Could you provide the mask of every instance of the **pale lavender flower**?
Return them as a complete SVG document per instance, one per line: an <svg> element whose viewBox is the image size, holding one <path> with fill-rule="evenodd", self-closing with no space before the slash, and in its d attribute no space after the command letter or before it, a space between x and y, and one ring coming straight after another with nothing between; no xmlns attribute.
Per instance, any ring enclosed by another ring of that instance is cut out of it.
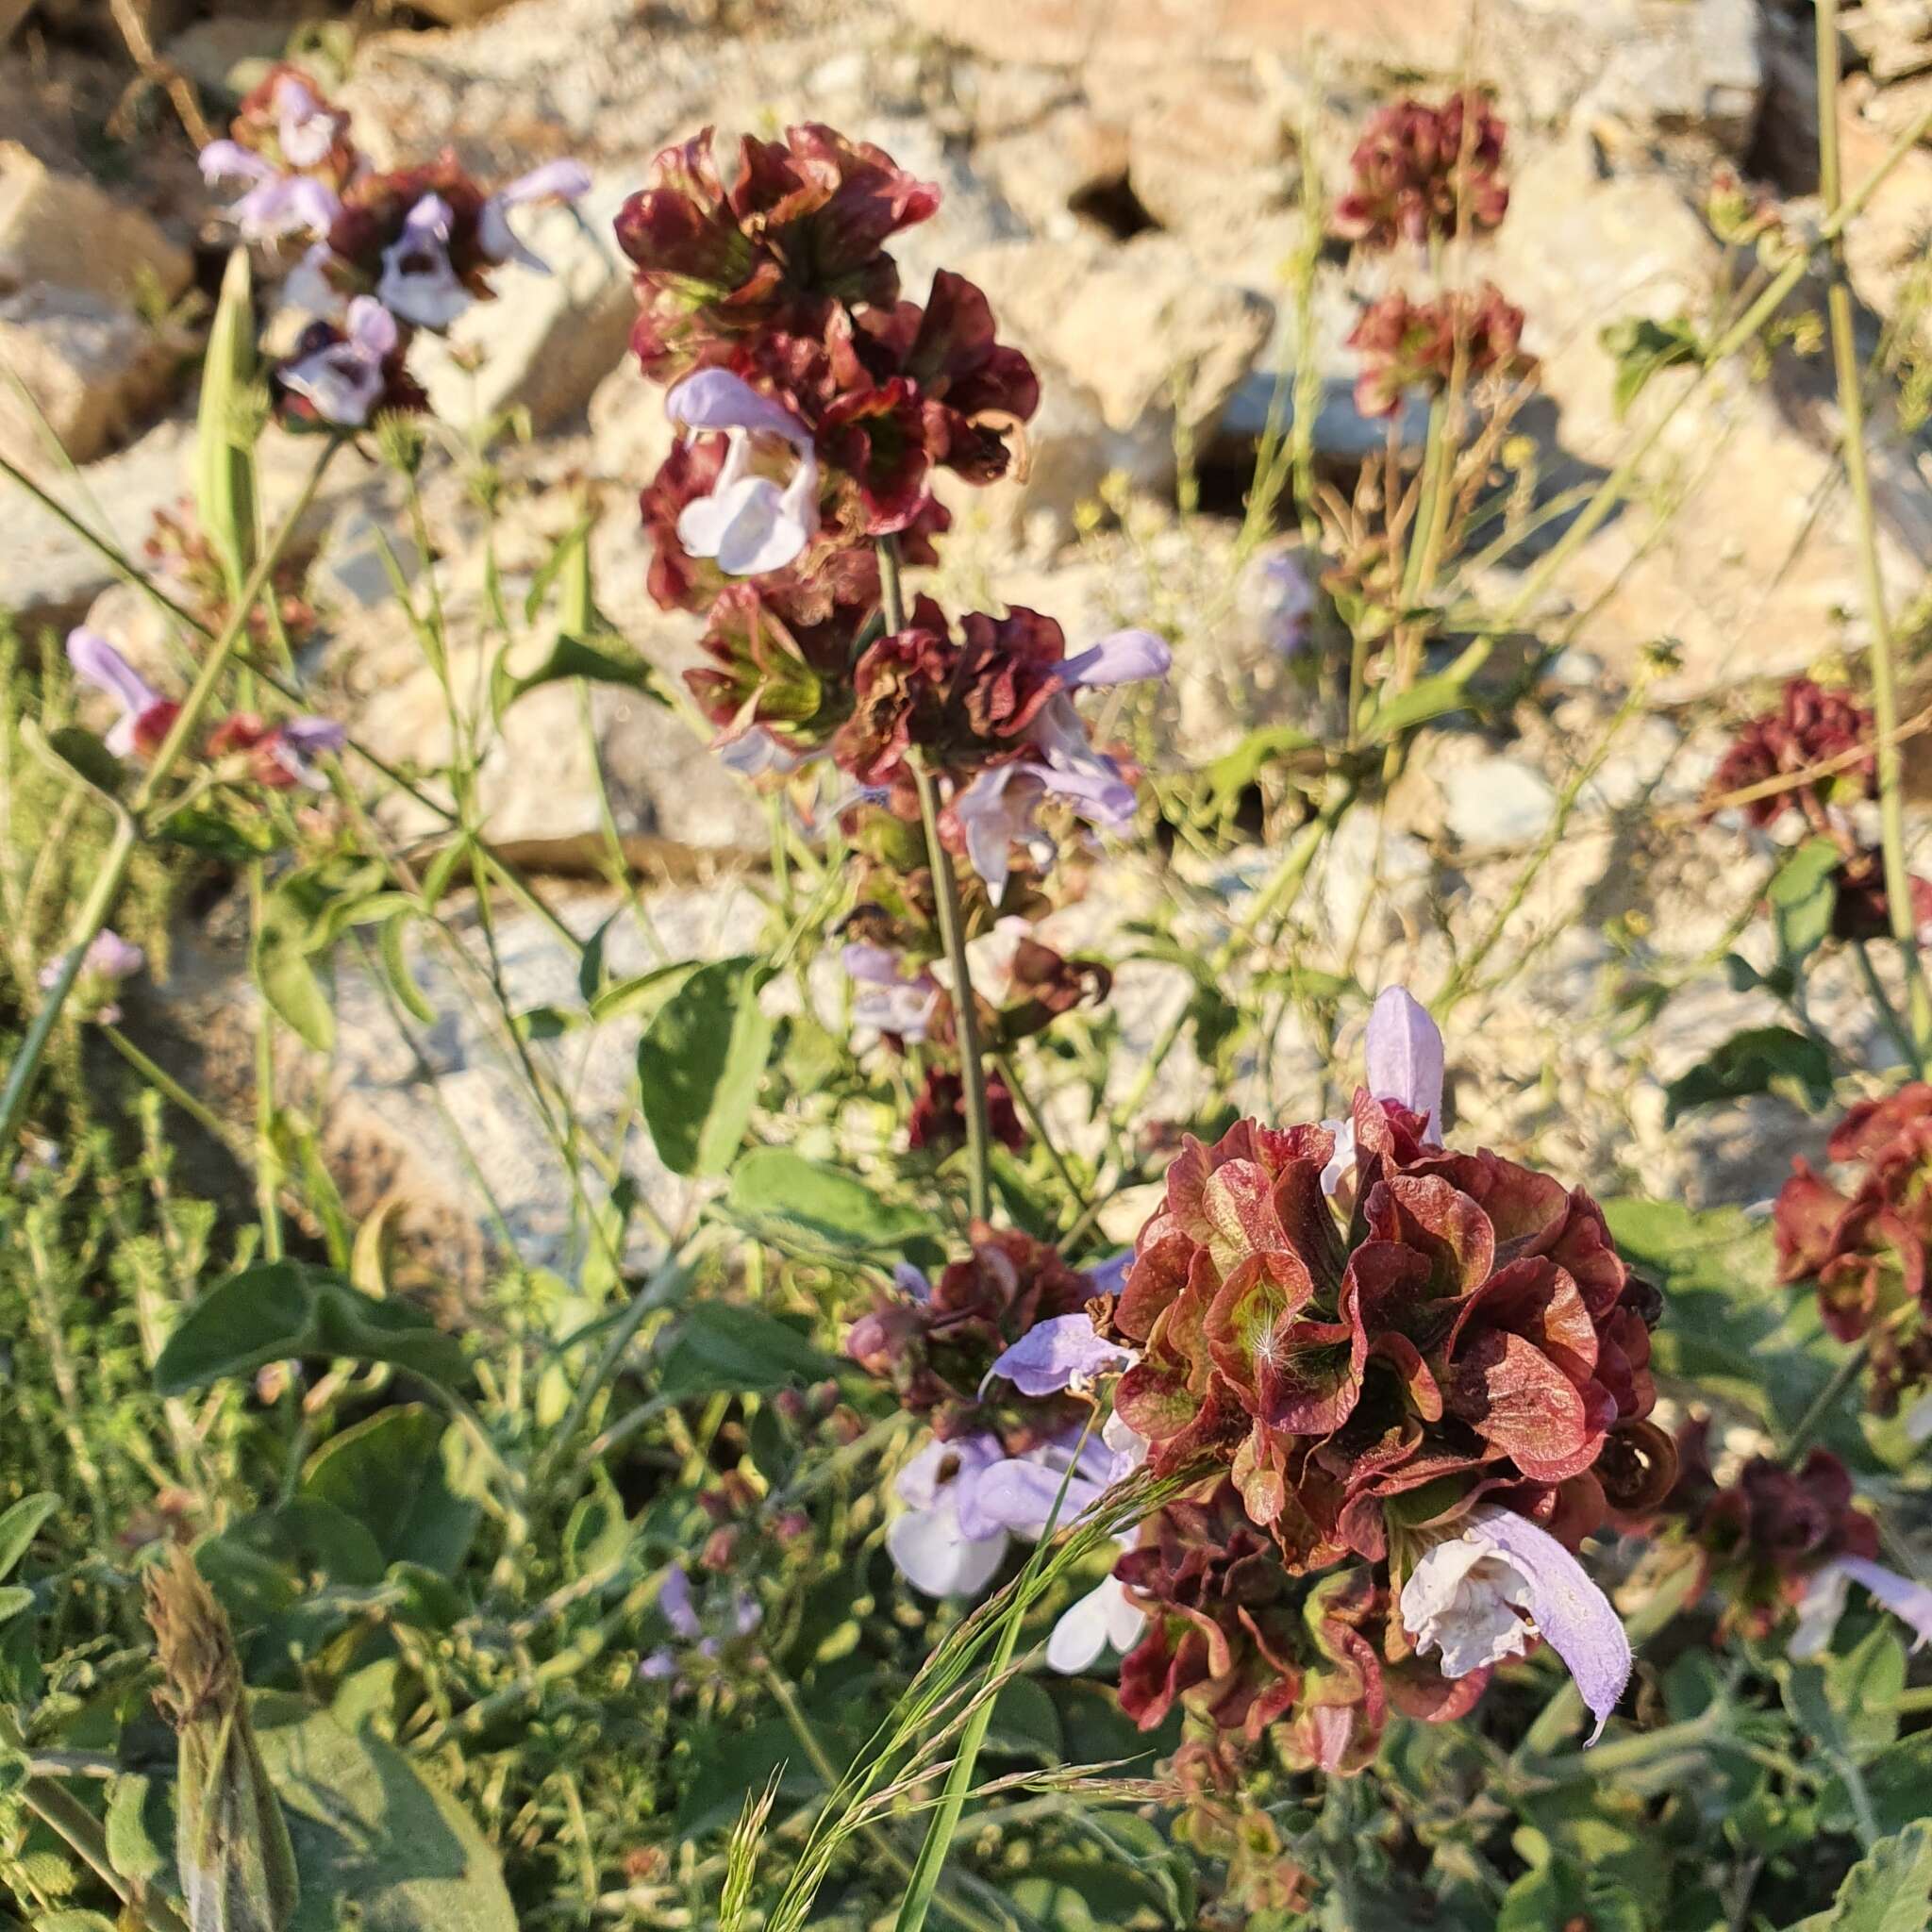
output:
<svg viewBox="0 0 1932 1932"><path fill-rule="evenodd" d="M728 441L725 459L710 493L686 505L676 524L679 541L691 557L713 559L728 576L751 576L781 569L797 559L819 528L819 468L811 433L793 413L729 372L707 368L685 377L667 393L665 407L668 417L689 434L723 432ZM791 479L783 486L751 471L754 435L788 443L798 458Z"/></svg>
<svg viewBox="0 0 1932 1932"><path fill-rule="evenodd" d="M805 762L803 756L789 749L761 725L727 730L711 741L723 764L741 776L752 780L767 774L788 775Z"/></svg>
<svg viewBox="0 0 1932 1932"><path fill-rule="evenodd" d="M1866 1557L1843 1557L1824 1565L1811 1579L1797 1607L1798 1624L1788 1648L1791 1656L1803 1660L1825 1651L1845 1604L1848 1584L1855 1580L1913 1632L1913 1651L1932 1642L1932 1590Z"/></svg>
<svg viewBox="0 0 1932 1932"><path fill-rule="evenodd" d="M78 678L116 699L122 713L105 736L106 746L118 757L125 757L163 736L177 708L146 682L102 633L81 625L70 631L66 641L66 655Z"/></svg>
<svg viewBox="0 0 1932 1932"><path fill-rule="evenodd" d="M1117 1295L1122 1292L1133 1260L1133 1250L1127 1249L1086 1270L1097 1294Z"/></svg>
<svg viewBox="0 0 1932 1932"><path fill-rule="evenodd" d="M647 1655L638 1665L637 1675L644 1681L665 1681L679 1676L679 1668L675 1654L667 1647L658 1647Z"/></svg>
<svg viewBox="0 0 1932 1932"><path fill-rule="evenodd" d="M378 302L402 321L434 331L445 331L471 305L474 297L455 273L449 255L452 210L441 197L432 193L421 198L406 216L401 234L382 253L383 270L375 291Z"/></svg>
<svg viewBox="0 0 1932 1932"><path fill-rule="evenodd" d="M1022 758L984 769L951 803L964 836L969 858L997 903L1010 875L1010 846L1021 843L1038 866L1050 864L1057 851L1054 841L1037 825L1037 810L1050 796L1060 799L1086 824L1100 829L1119 829L1132 821L1136 795L1114 759L1095 750L1070 696L1063 689L1042 706L1027 734L1027 751ZM1173 658L1166 643L1149 631L1129 630L1115 633L1064 662L1061 675L1069 686L1101 687L1166 675Z"/></svg>
<svg viewBox="0 0 1932 1932"><path fill-rule="evenodd" d="M1425 1118L1424 1135L1434 1140L1440 1133L1444 1077L1444 1043L1427 1010L1400 986L1385 987L1371 1010L1365 1043L1365 1085L1374 1099L1395 1102ZM1323 1191L1333 1196L1354 1165L1356 1151L1353 1117L1323 1123L1335 1136L1335 1150L1322 1175Z"/></svg>
<svg viewBox="0 0 1932 1932"><path fill-rule="evenodd" d="M1251 612L1257 617L1263 641L1281 658L1291 660L1307 648L1317 597L1306 560L1297 551L1277 551L1255 559L1243 587Z"/></svg>
<svg viewBox="0 0 1932 1932"><path fill-rule="evenodd" d="M324 103L299 74L285 72L276 75L271 97L277 118L277 140L282 157L292 168L317 167L329 157L337 139L340 114Z"/></svg>
<svg viewBox="0 0 1932 1932"><path fill-rule="evenodd" d="M1040 1322L1002 1353L988 1371L987 1381L998 1375L1011 1381L1022 1394L1031 1397L1089 1389L1099 1375L1129 1366L1139 1358L1136 1351L1101 1338L1084 1310Z"/></svg>
<svg viewBox="0 0 1932 1932"><path fill-rule="evenodd" d="M932 1292L930 1281L924 1272L911 1262L903 1260L894 1264L891 1272L893 1280L900 1290L915 1302L925 1303L930 1301Z"/></svg>
<svg viewBox="0 0 1932 1932"><path fill-rule="evenodd" d="M327 782L314 762L324 755L341 753L346 742L346 729L335 720L305 715L288 721L275 733L272 741L273 756L299 785L311 790L327 790Z"/></svg>
<svg viewBox="0 0 1932 1932"><path fill-rule="evenodd" d="M1589 1741L1594 1742L1625 1687L1632 1668L1631 1649L1616 1610L1572 1554L1549 1533L1512 1511L1485 1504L1473 1510L1460 1536L1437 1543L1418 1561L1401 1591L1402 1624L1421 1653L1440 1651L1441 1674L1452 1681L1508 1657L1524 1655L1537 1635L1547 1641L1570 1671L1585 1704L1598 1721Z"/></svg>
<svg viewBox="0 0 1932 1932"><path fill-rule="evenodd" d="M75 993L79 1008L99 1024L112 1025L122 1018L122 1009L112 993L120 984L139 974L146 963L143 948L127 941L109 928L102 928L86 948L75 981ZM68 956L64 955L44 964L38 977L41 989L50 991L59 982Z"/></svg>
<svg viewBox="0 0 1932 1932"><path fill-rule="evenodd" d="M658 1593L658 1607L675 1635L689 1641L696 1639L702 1634L689 1576L680 1565L672 1569Z"/></svg>
<svg viewBox="0 0 1932 1932"><path fill-rule="evenodd" d="M308 399L321 421L348 431L365 427L389 388L389 362L399 343L400 334L394 315L377 300L359 296L349 304L344 337L282 368L279 378L285 388Z"/></svg>
<svg viewBox="0 0 1932 1932"><path fill-rule="evenodd" d="M508 219L508 208L540 202L576 200L589 192L592 182L589 172L575 160L564 159L545 163L506 185L485 202L478 213L477 246L486 258L496 264L513 261L533 272L548 275L548 264L517 237Z"/></svg>
<svg viewBox="0 0 1932 1932"><path fill-rule="evenodd" d="M845 946L841 957L846 972L858 985L851 1007L854 1024L915 1043L924 1041L941 996L941 987L928 972L907 973L902 957L889 947L856 941Z"/></svg>
<svg viewBox="0 0 1932 1932"><path fill-rule="evenodd" d="M976 1595L995 1575L1010 1542L1007 1530L994 1523L969 1534L962 1522L962 1508L977 1522L974 1506L977 1483L986 1471L1004 1459L998 1438L984 1432L943 1442L934 1439L904 1466L894 1483L895 1493L908 1508L892 1522L887 1536L887 1554L911 1586L929 1596Z"/></svg>
<svg viewBox="0 0 1932 1932"><path fill-rule="evenodd" d="M309 175L280 173L263 157L229 139L210 142L199 152L199 166L209 186L225 180L248 184L243 194L225 210L245 241L272 242L298 234L326 235L341 208L338 195L325 182Z"/></svg>

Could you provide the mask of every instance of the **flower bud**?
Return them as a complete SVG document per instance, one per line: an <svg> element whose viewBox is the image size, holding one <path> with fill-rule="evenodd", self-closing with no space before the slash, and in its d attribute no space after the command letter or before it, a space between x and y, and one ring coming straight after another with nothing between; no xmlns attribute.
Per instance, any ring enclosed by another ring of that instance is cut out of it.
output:
<svg viewBox="0 0 1932 1932"><path fill-rule="evenodd" d="M154 1631L163 1684L157 1697L177 1734L176 1857L190 1932L282 1932L293 1920L300 1889L290 1838L249 1721L244 1686L228 1623L186 1550L178 1547L147 1575L147 1618Z"/></svg>

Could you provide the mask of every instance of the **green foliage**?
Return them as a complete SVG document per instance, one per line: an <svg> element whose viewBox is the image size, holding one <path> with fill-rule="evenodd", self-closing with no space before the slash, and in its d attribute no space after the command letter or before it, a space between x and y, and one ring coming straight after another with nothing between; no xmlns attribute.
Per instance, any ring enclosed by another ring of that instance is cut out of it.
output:
<svg viewBox="0 0 1932 1932"><path fill-rule="evenodd" d="M197 1301L170 1337L154 1368L155 1386L164 1396L184 1394L223 1377L247 1374L273 1362L307 1357L334 1357L393 1364L434 1381L454 1382L461 1378L464 1359L460 1345L421 1311L403 1303L375 1300L335 1272L294 1261L279 1261L249 1268L221 1283Z"/></svg>
<svg viewBox="0 0 1932 1932"><path fill-rule="evenodd" d="M662 1162L675 1173L688 1175L723 1174L744 1138L773 1044L774 1024L759 1002L772 969L753 958L739 958L702 967L691 974L657 1012L638 1049L638 1075L641 1108Z"/></svg>

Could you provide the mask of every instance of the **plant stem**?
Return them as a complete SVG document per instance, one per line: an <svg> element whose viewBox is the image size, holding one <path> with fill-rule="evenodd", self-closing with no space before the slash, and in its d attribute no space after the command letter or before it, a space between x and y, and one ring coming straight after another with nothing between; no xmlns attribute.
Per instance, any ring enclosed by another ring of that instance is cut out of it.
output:
<svg viewBox="0 0 1932 1932"><path fill-rule="evenodd" d="M1884 874L1890 924L1906 968L1907 1017L1917 1072L1923 1074L1932 1055L1932 994L1919 952L1911 886L1905 852L1901 756L1894 735L1899 722L1893 642L1877 545L1876 526L1864 439L1863 401L1851 292L1846 274L1841 227L1833 235L1827 307L1840 413L1842 457L1856 513L1861 576L1871 635L1869 655L1877 740L1876 758ZM1815 0L1821 194L1827 222L1838 210L1840 191L1838 131L1840 68L1838 0Z"/></svg>
<svg viewBox="0 0 1932 1932"><path fill-rule="evenodd" d="M1794 1425L1782 1452L1782 1459L1788 1467L1793 1467L1815 1433L1848 1387L1857 1380L1871 1348L1869 1335L1851 1345L1834 1370L1830 1377Z"/></svg>
<svg viewBox="0 0 1932 1932"><path fill-rule="evenodd" d="M126 808L119 813L115 833L75 926L58 977L35 1016L0 1091L0 1150L11 1144L22 1123L37 1073L62 1008L79 974L87 948L107 924L128 871L140 837L139 819L146 812L199 727L222 675L245 631L249 616L320 485L324 474L341 443L332 436L323 450L276 536L254 566L225 625L208 653L175 721Z"/></svg>
<svg viewBox="0 0 1932 1932"><path fill-rule="evenodd" d="M910 761L919 800L937 907L941 939L951 971L967 1135L970 1211L974 1221L986 1221L990 1210L990 1131L984 1063L978 1030L957 875L952 858L941 843L939 826L940 803L933 776L916 756ZM877 540L882 611L888 636L904 629L906 620L896 540L890 536Z"/></svg>

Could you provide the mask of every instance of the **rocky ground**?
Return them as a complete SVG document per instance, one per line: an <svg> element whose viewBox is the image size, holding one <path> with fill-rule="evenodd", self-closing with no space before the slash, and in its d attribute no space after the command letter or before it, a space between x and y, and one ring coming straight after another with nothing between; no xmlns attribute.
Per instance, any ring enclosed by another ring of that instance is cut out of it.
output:
<svg viewBox="0 0 1932 1932"><path fill-rule="evenodd" d="M1479 267L1526 309L1547 398L1524 424L1542 488L1600 475L1690 376L1666 371L1619 420L1607 322L1710 317L1744 271L1707 214L1712 181L1735 170L1796 226L1817 220L1809 8L1789 0L1487 0L1474 18L1438 0L434 0L379 22L331 20L309 37L379 158L450 144L490 175L568 152L591 166L592 194L532 236L558 274L472 309L426 375L440 416L460 428L514 408L531 434L508 451L500 563L515 584L592 493L599 603L655 664L681 667L697 626L650 605L630 498L667 443L658 398L624 363L631 298L608 222L660 145L708 121L732 129L822 118L877 143L946 191L941 216L905 239L908 294L943 261L983 284L1046 389L1028 476L961 503L949 589L1051 608L1077 637L1103 621L1158 623L1178 641L1166 755L1195 763L1283 712L1287 689L1228 567L1241 496L1279 377L1308 358L1322 375L1316 445L1338 475L1381 436L1351 404L1354 286L1323 256L1305 343L1287 295L1307 164L1336 180L1365 107L1401 86L1473 74L1495 83L1511 125L1512 210ZM1761 1199L1810 1128L1775 1100L1722 1109L1666 1133L1662 1084L1761 1011L1707 971L1642 1030L1620 1026L1615 993L1633 971L1687 969L1723 938L1762 858L1688 814L1752 680L1858 651L1865 637L1827 360L1797 327L1767 369L1740 358L1673 417L1634 497L1560 574L1536 627L1572 643L1553 687L1497 731L1433 730L1385 814L1353 820L1304 899L1305 959L1432 987L1498 913L1584 763L1603 758L1495 958L1507 982L1461 1005L1451 1030L1465 1120L1600 1188ZM146 77L77 0L0 0L0 101L21 140L0 146L0 451L130 548L189 485L196 333L226 242L195 175L175 97L208 112L288 44L304 8L149 0ZM368 973L344 958L338 1053L305 1074L352 1208L392 1196L447 1260L467 1271L506 1230L541 1259L570 1222L564 1167L525 1118L504 1052L445 959L418 962L442 1020L425 1033L401 1027ZM620 691L597 695L588 740L563 686L519 706L481 775L494 841L562 885L573 924L594 931L616 903L584 880L603 837L588 741L607 774L620 831L673 953L741 942L758 916L765 813L676 717ZM429 768L441 758L441 696L390 608L375 532L419 564L375 471L341 464L310 530L318 674L373 750ZM1932 148L1917 148L1877 194L1848 251L1869 339L1900 379L1875 399L1873 454L1887 587L1898 608L1922 608L1932 477L1914 411ZM136 597L51 514L13 499L0 526L0 595L28 624L92 620L158 657L166 649ZM1913 0L1853 7L1842 141L1849 180L1870 169L1932 92L1932 23ZM248 1061L246 984L220 929L183 933L172 977L138 1017L239 1096ZM1174 901L1183 929L1211 946L1271 859L1257 849L1205 869L1115 856L1074 926ZM431 489L431 534L449 590L458 678L484 666L480 520L452 475ZM509 911L496 937L518 1006L573 998L567 960L533 920ZM572 1034L558 1048L591 1118L616 1125L632 1042L619 1028ZM1122 1087L1185 988L1169 968L1124 970ZM1250 1069L1242 1105L1300 1106L1322 1069L1290 1022L1273 1065ZM1643 709L1600 747L1645 650L1668 639L1677 655ZM1840 1041L1862 1023L1859 989L1826 981L1813 1018ZM307 461L270 434L271 511ZM1183 1049L1148 1104L1171 1108L1197 1076ZM1199 508L1176 503L1182 452L1199 472ZM45 448L40 416L81 466L70 476Z"/></svg>

